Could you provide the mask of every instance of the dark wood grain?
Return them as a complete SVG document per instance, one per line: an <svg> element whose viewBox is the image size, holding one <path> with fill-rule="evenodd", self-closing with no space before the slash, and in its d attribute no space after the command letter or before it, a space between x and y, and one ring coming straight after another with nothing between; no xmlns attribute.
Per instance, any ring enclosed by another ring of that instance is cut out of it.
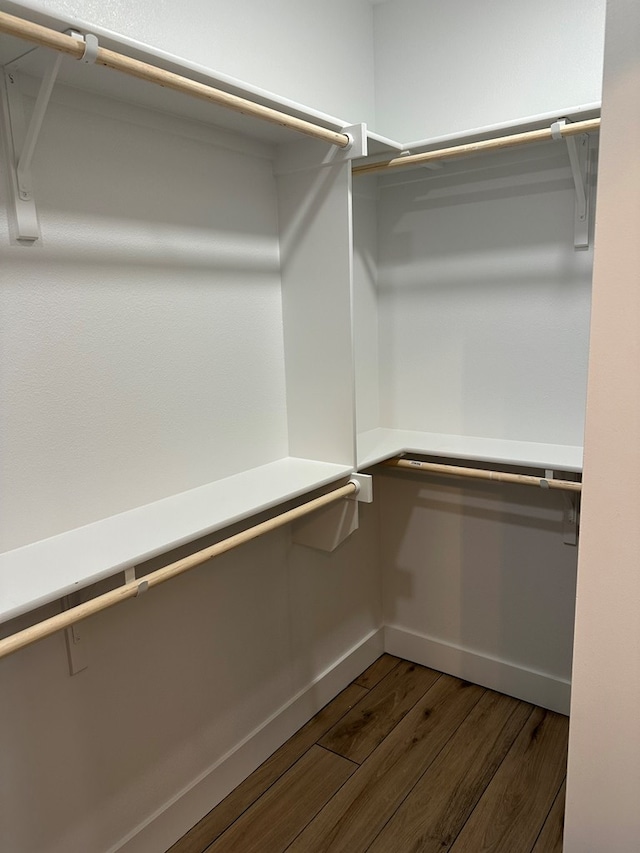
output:
<svg viewBox="0 0 640 853"><path fill-rule="evenodd" d="M367 849L412 788L485 692L482 688L442 674L431 688L341 789L291 846L289 853L316 853L329 850L333 853L358 853Z"/></svg>
<svg viewBox="0 0 640 853"><path fill-rule="evenodd" d="M532 853L562 853L566 791L566 779L558 794L537 841Z"/></svg>
<svg viewBox="0 0 640 853"><path fill-rule="evenodd" d="M357 763L362 763L433 684L440 677L440 673L403 660L395 667L347 714L319 741L320 745Z"/></svg>
<svg viewBox="0 0 640 853"><path fill-rule="evenodd" d="M530 853L565 777L568 733L568 718L537 707L532 714L456 840L451 848L452 853Z"/></svg>
<svg viewBox="0 0 640 853"><path fill-rule="evenodd" d="M226 831L207 849L205 853L281 853L336 792L356 769L356 765L344 758L314 745Z"/></svg>
<svg viewBox="0 0 640 853"><path fill-rule="evenodd" d="M377 837L370 849L370 853L446 853L468 818L497 769L533 711L533 707L510 697L487 691L468 716Z"/></svg>
<svg viewBox="0 0 640 853"><path fill-rule="evenodd" d="M376 686L393 668L399 664L400 659L394 656L387 654L383 654L360 675L353 683L363 687L369 690Z"/></svg>
<svg viewBox="0 0 640 853"><path fill-rule="evenodd" d="M314 744L327 731L357 703L367 692L364 688L351 684L337 696L287 741L270 757L185 835L171 847L169 853L201 853L223 832Z"/></svg>
<svg viewBox="0 0 640 853"><path fill-rule="evenodd" d="M568 718L384 654L352 684L313 718L168 852L178 853L391 853L562 853ZM360 766L345 756L360 758Z"/></svg>

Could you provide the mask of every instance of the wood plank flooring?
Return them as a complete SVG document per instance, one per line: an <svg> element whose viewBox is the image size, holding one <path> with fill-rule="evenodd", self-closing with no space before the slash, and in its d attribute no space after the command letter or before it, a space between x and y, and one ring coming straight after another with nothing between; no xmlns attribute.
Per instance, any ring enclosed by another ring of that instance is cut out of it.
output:
<svg viewBox="0 0 640 853"><path fill-rule="evenodd" d="M383 655L173 846L170 853L406 853L561 853L562 847L568 726L566 717L388 655Z"/></svg>

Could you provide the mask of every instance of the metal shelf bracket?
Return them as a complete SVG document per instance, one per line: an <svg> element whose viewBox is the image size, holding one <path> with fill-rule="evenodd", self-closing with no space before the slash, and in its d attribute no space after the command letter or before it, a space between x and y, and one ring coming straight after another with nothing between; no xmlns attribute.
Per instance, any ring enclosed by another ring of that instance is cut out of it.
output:
<svg viewBox="0 0 640 853"><path fill-rule="evenodd" d="M589 247L589 199L588 176L589 152L589 134L582 134L577 137L563 137L561 131L567 123L566 118L555 122L551 126L552 138L558 140L563 139L566 143L575 190L576 199L575 206L575 237L574 244L576 248L583 249Z"/></svg>
<svg viewBox="0 0 640 853"><path fill-rule="evenodd" d="M31 244L39 239L40 233L31 172L31 164L42 125L59 70L64 57L63 53L49 51L45 48L35 47L4 66L4 85L0 85L0 92L2 103L2 126L6 155L9 161L9 168L12 202L15 215L15 236L18 241ZM49 57L42 79L33 111L27 126L24 114L23 100L19 83L19 70L25 58L37 51L44 51ZM84 35L73 30L66 30L65 33L83 42L85 49L80 61L86 64L95 64L98 52L98 39L92 34Z"/></svg>
<svg viewBox="0 0 640 853"><path fill-rule="evenodd" d="M16 240L32 243L41 237L33 191L31 165L41 127L63 57L63 54L54 54L51 59L44 74L28 126L25 121L22 96L19 87L18 72L10 68L4 70L3 125L5 148L8 157L12 200L15 214Z"/></svg>

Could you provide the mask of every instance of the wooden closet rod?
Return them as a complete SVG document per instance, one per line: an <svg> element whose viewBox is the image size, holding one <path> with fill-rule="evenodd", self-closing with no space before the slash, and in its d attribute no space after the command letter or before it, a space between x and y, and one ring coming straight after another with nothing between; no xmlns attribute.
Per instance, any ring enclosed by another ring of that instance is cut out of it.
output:
<svg viewBox="0 0 640 853"><path fill-rule="evenodd" d="M352 143L349 135L331 130L226 92L102 47L98 47L95 62L99 64L138 78L152 82L164 87L225 107L231 110L291 129L345 149ZM0 12L0 32L67 54L77 59L82 59L85 52L85 42L66 34L5 13Z"/></svg>
<svg viewBox="0 0 640 853"><path fill-rule="evenodd" d="M416 154L396 157L390 160L353 167L353 174L367 174L420 165L428 162L452 159L489 151L495 151L537 142L548 141L555 138L551 127L537 130L524 132L501 137L473 142ZM600 117L567 124L559 127L557 132L563 137L598 131L601 123Z"/></svg>
<svg viewBox="0 0 640 853"><path fill-rule="evenodd" d="M534 476L456 466L444 464L427 462L402 458L387 460L384 464L390 467L411 469L424 471L428 473L459 477L487 480L568 491L580 492L582 486L580 482L543 478Z"/></svg>
<svg viewBox="0 0 640 853"><path fill-rule="evenodd" d="M22 648L68 627L96 613L111 607L127 599L135 597L212 559L262 535L284 526L323 507L359 492L359 485L353 480L345 485L211 546L97 597L0 640L0 658L6 657Z"/></svg>

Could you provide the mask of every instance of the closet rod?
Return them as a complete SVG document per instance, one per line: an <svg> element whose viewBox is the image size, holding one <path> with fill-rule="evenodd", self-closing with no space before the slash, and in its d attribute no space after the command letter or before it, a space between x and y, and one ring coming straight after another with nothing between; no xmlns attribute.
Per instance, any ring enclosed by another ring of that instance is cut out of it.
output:
<svg viewBox="0 0 640 853"><path fill-rule="evenodd" d="M98 47L95 62L99 64L138 78L227 108L234 111L294 130L306 135L343 148L348 148L352 141L349 135L331 130L226 92L102 47ZM85 54L85 42L66 34L5 13L0 12L0 32L25 40L40 46L54 49L80 60Z"/></svg>
<svg viewBox="0 0 640 853"><path fill-rule="evenodd" d="M601 123L600 117L566 124L556 129L546 128L495 138L409 155L396 157L390 160L353 167L353 174L366 174L421 165L428 162L448 160L488 151L495 151L537 142L547 141L557 138L556 134L566 137L598 131Z"/></svg>
<svg viewBox="0 0 640 853"><path fill-rule="evenodd" d="M23 630L0 640L0 658L6 657L24 647L43 639L117 603L139 595L156 586L182 574L212 559L260 536L277 529L332 503L358 493L360 485L352 480L345 485L228 538L214 545L199 551L145 576L130 582Z"/></svg>
<svg viewBox="0 0 640 853"><path fill-rule="evenodd" d="M457 466L427 462L403 458L394 458L383 463L389 467L404 468L424 471L428 473L502 482L575 492L580 492L582 487L580 482L570 481L526 475Z"/></svg>

